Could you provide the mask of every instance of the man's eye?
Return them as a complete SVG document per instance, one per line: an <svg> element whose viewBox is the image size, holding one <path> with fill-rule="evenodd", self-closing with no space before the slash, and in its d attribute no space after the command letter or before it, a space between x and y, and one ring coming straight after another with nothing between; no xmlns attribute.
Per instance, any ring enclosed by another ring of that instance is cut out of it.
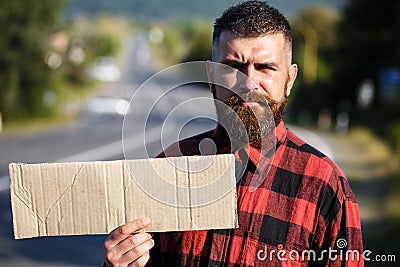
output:
<svg viewBox="0 0 400 267"><path fill-rule="evenodd" d="M260 65L256 67L258 68L256 69L263 70L275 70L275 68L269 65Z"/></svg>
<svg viewBox="0 0 400 267"><path fill-rule="evenodd" d="M239 64L229 64L230 67L235 69L240 70L241 69L241 65Z"/></svg>

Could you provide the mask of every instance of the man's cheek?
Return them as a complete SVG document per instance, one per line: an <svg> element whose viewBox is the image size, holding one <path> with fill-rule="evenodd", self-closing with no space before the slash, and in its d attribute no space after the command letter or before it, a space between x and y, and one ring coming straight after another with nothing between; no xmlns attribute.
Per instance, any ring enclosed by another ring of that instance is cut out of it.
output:
<svg viewBox="0 0 400 267"><path fill-rule="evenodd" d="M218 100L223 101L231 97L235 94L232 90L224 87L218 86L215 87L216 93L217 94L215 94Z"/></svg>

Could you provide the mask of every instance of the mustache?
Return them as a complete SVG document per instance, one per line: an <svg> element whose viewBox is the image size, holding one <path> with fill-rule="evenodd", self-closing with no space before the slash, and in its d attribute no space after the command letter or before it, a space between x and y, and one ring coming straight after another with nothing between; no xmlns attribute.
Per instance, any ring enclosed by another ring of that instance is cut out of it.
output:
<svg viewBox="0 0 400 267"><path fill-rule="evenodd" d="M252 91L242 94L235 94L229 97L223 101L223 103L231 107L242 104L242 103L247 102L256 102L263 106L267 106L275 103L278 102L271 99L270 99L266 96L260 94L254 91Z"/></svg>

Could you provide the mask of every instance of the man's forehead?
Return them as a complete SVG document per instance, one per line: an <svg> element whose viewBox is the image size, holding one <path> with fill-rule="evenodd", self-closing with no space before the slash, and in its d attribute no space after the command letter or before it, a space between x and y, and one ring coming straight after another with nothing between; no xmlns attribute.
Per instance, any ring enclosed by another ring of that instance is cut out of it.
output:
<svg viewBox="0 0 400 267"><path fill-rule="evenodd" d="M280 32L267 34L254 37L242 37L230 31L225 31L221 33L216 49L215 60L220 61L229 58L242 59L239 61L247 61L246 58L251 58L259 63L266 61L281 61L280 56L283 55L291 55L291 48L286 41L284 34ZM290 56L287 60L291 61Z"/></svg>
<svg viewBox="0 0 400 267"><path fill-rule="evenodd" d="M224 30L226 31L221 32L219 39L219 43L226 43L235 40L250 40L259 39L274 38L278 38L282 40L283 41L285 41L284 34L281 32L273 32L256 36L251 36L249 37L234 33L234 32L228 30Z"/></svg>
<svg viewBox="0 0 400 267"><path fill-rule="evenodd" d="M285 42L283 34L279 33L274 34L270 34L256 37L244 37L238 36L231 32L222 32L220 40L218 46L219 53L222 57L228 55L235 56L242 54L242 56L246 55L250 55L254 56L258 54L261 56L269 54L276 54L276 52L281 51L285 49Z"/></svg>

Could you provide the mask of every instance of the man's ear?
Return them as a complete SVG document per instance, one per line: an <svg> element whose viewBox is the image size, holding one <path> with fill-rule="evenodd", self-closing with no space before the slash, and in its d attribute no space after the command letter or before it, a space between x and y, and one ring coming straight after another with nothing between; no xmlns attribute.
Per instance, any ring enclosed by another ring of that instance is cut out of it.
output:
<svg viewBox="0 0 400 267"><path fill-rule="evenodd" d="M290 95L291 91L292 88L296 79L298 71L298 67L297 64L291 64L288 71L288 79L286 91L286 97L288 97Z"/></svg>
<svg viewBox="0 0 400 267"><path fill-rule="evenodd" d="M206 63L206 68L208 80L210 90L213 95L214 95L215 91L214 81L214 77L213 62L209 60L207 60Z"/></svg>

